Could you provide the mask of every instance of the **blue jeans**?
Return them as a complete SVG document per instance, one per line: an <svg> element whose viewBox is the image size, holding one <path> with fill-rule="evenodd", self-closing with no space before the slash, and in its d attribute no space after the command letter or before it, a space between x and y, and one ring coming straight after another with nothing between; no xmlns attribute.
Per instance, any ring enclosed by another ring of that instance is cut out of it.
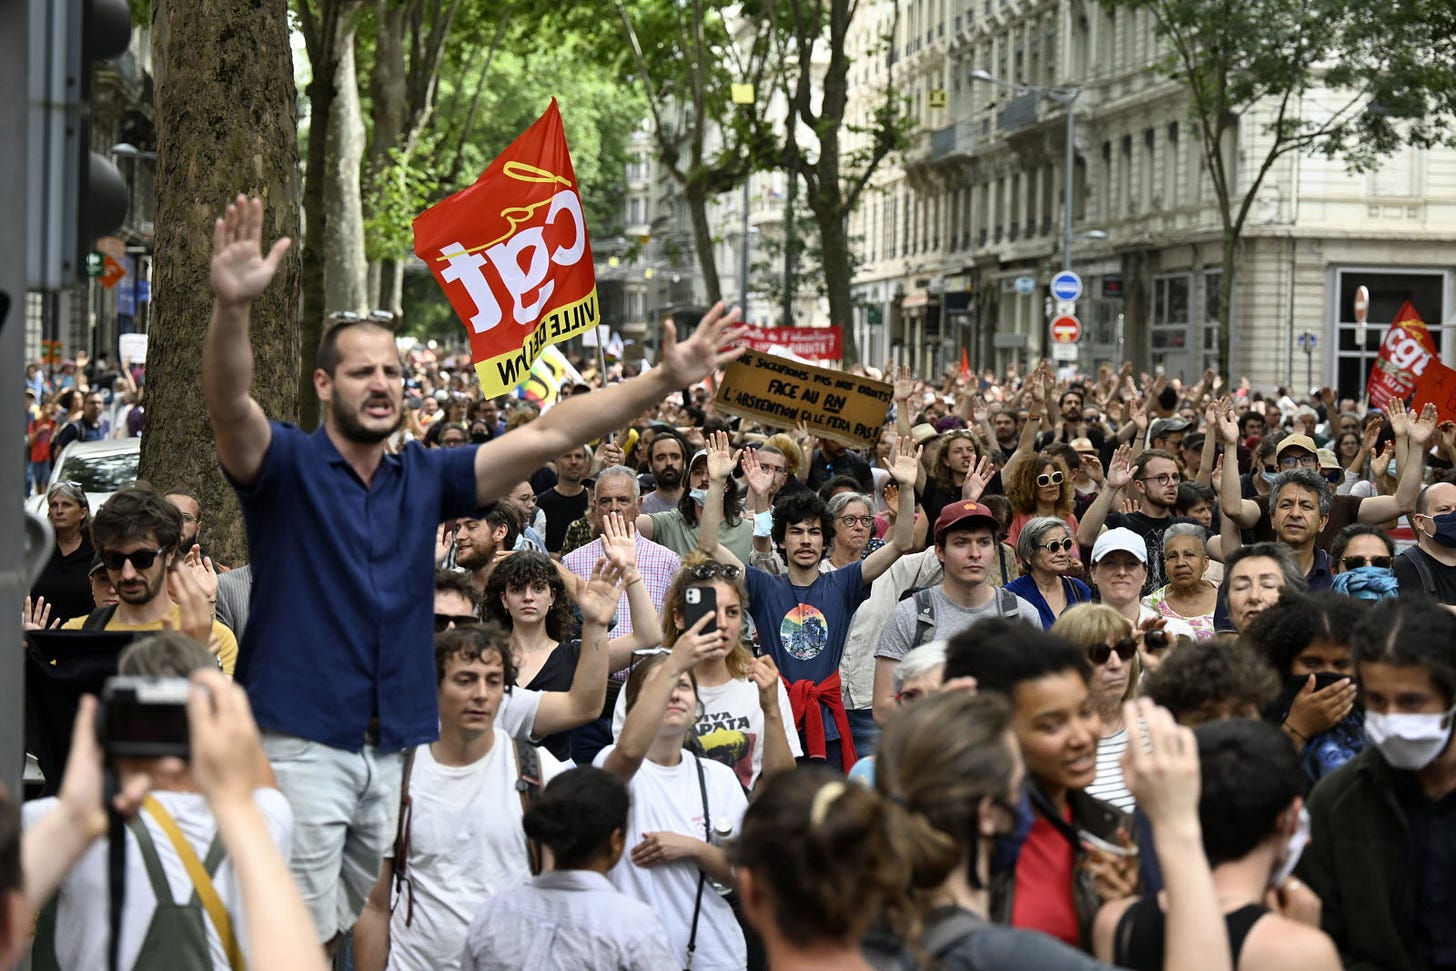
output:
<svg viewBox="0 0 1456 971"><path fill-rule="evenodd" d="M872 708L848 709L847 714L857 758L865 758L874 754L880 734L880 728L874 720Z"/></svg>
<svg viewBox="0 0 1456 971"><path fill-rule="evenodd" d="M26 476L27 494L39 495L44 493L49 482L51 471L50 462L44 461L26 463Z"/></svg>

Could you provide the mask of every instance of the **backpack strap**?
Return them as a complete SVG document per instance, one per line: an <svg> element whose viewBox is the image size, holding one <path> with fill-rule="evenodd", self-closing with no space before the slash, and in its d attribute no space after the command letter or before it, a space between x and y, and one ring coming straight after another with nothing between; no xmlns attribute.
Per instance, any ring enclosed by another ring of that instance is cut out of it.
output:
<svg viewBox="0 0 1456 971"><path fill-rule="evenodd" d="M408 928L412 921L412 890L409 885L408 873L409 837L412 815L409 793L410 779L417 749L411 748L405 752L402 769L396 831L393 847L392 869L393 897L390 913L407 892L410 896L410 901L407 905L405 923Z"/></svg>
<svg viewBox="0 0 1456 971"><path fill-rule="evenodd" d="M687 970L691 971L696 949L696 940L701 912L704 887L706 880L706 872L699 867L699 877L697 885L689 939L687 946ZM705 842L712 842L712 828L705 774L702 759L693 751L693 756L702 804L705 835Z"/></svg>
<svg viewBox="0 0 1456 971"><path fill-rule="evenodd" d="M542 787L539 752L536 747L513 737L512 741L515 751L518 774L516 785L520 798L523 818L528 813L539 797ZM542 868L542 856L539 843L527 836L527 846L530 871L533 876L540 875Z"/></svg>
<svg viewBox="0 0 1456 971"><path fill-rule="evenodd" d="M234 932L231 919L207 871L173 818L155 797L148 795L142 806L158 822L169 837L194 886L195 895L208 915L221 940L232 971L246 971L240 944Z"/></svg>
<svg viewBox="0 0 1456 971"><path fill-rule="evenodd" d="M1020 619L1020 614L1019 596L1003 587L995 588L998 604L999 613L1005 619Z"/></svg>
<svg viewBox="0 0 1456 971"><path fill-rule="evenodd" d="M117 604L111 604L97 608L88 614L80 629L86 631L104 631L117 610Z"/></svg>
<svg viewBox="0 0 1456 971"><path fill-rule="evenodd" d="M136 815L127 820L126 825L136 839L140 855L142 860L158 904L164 906L174 905L174 901L169 883L163 869L157 849L146 824Z"/></svg>
<svg viewBox="0 0 1456 971"><path fill-rule="evenodd" d="M912 649L928 642L933 634L936 624L935 604L931 588L924 588L914 592L913 596L916 610L916 631L914 639L910 647Z"/></svg>
<svg viewBox="0 0 1456 971"><path fill-rule="evenodd" d="M1425 558L1426 554L1418 547L1413 547L1401 554L1416 568L1420 576L1426 593L1432 597L1436 597L1436 589L1433 574Z"/></svg>

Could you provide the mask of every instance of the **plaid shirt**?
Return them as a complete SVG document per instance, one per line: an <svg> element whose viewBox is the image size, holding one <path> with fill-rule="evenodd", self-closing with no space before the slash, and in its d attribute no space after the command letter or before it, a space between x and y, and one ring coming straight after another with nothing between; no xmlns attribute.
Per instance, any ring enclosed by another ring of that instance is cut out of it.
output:
<svg viewBox="0 0 1456 971"><path fill-rule="evenodd" d="M653 607L661 614L670 585L681 565L681 558L669 549L644 538L639 533L635 536L637 551L637 570L645 582ZM599 537L590 543L567 554L562 559L563 565L574 574L588 580L596 563L605 556L603 540ZM627 595L624 589L617 608L617 623L612 632L613 638L630 634L633 630Z"/></svg>

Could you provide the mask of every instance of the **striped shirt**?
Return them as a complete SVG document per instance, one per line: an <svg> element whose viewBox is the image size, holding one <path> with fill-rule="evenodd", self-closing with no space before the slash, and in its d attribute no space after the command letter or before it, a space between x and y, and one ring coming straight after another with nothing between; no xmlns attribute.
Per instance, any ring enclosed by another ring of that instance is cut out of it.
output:
<svg viewBox="0 0 1456 971"><path fill-rule="evenodd" d="M1134 798L1127 788L1121 769L1122 756L1127 747L1128 734L1125 726L1116 733L1099 739L1096 757L1096 776L1094 782L1085 789L1087 794L1109 803L1126 812L1131 812L1134 807Z"/></svg>

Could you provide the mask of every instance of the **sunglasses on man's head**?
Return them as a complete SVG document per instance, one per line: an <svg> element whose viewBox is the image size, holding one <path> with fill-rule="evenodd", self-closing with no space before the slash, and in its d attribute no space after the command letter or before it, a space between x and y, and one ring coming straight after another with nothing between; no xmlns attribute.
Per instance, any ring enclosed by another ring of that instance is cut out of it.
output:
<svg viewBox="0 0 1456 971"><path fill-rule="evenodd" d="M465 615L434 613L434 627L436 633L444 632L452 625L459 627L480 623L475 615Z"/></svg>
<svg viewBox="0 0 1456 971"><path fill-rule="evenodd" d="M737 580L742 574L742 567L732 565L713 562L698 564L687 568L689 575L698 580L726 579L730 581Z"/></svg>
<svg viewBox="0 0 1456 971"><path fill-rule="evenodd" d="M1122 662L1130 661L1136 652L1136 642L1131 638L1124 638L1115 645L1097 644L1088 648L1088 657L1092 664L1099 666L1107 663L1114 651Z"/></svg>
<svg viewBox="0 0 1456 971"><path fill-rule="evenodd" d="M125 553L112 550L100 550L100 556L107 569L113 571L121 571L129 560L137 570L146 570L152 567L158 556L167 553L169 548L164 547L156 549L144 549Z"/></svg>
<svg viewBox="0 0 1456 971"><path fill-rule="evenodd" d="M1043 473L1038 475L1036 481L1038 487L1044 487L1055 484L1060 485L1064 479L1063 475L1059 470L1051 473Z"/></svg>

